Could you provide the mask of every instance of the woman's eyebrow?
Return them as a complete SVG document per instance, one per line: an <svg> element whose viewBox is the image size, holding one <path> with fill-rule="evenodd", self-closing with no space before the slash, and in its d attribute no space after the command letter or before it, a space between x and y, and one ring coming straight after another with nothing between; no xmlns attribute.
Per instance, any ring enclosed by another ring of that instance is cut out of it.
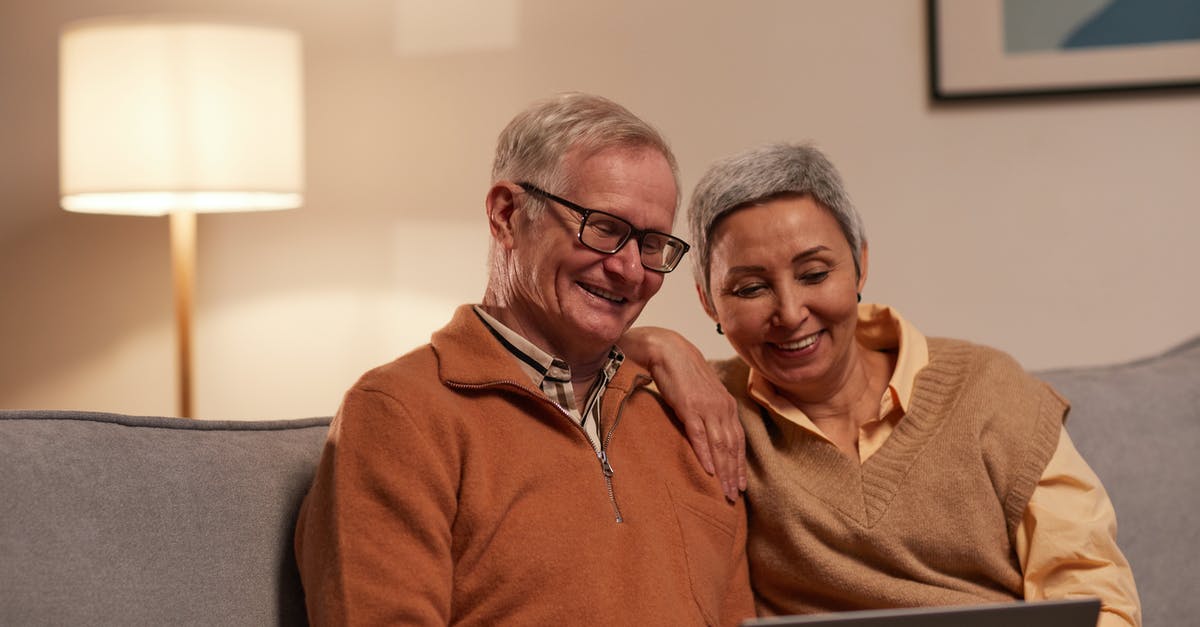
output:
<svg viewBox="0 0 1200 627"><path fill-rule="evenodd" d="M792 264L796 264L820 253L830 251L828 247L821 245L817 245L796 253L791 260ZM766 267L759 265L741 265L728 268L727 275L732 276L739 275L760 273L766 271Z"/></svg>
<svg viewBox="0 0 1200 627"><path fill-rule="evenodd" d="M792 259L792 263L803 261L822 252L827 252L831 250L827 247L822 245L816 245L797 253Z"/></svg>
<svg viewBox="0 0 1200 627"><path fill-rule="evenodd" d="M754 265L744 265L742 266L733 266L728 269L727 274L731 276L736 275L752 274L765 272L766 268L762 266Z"/></svg>

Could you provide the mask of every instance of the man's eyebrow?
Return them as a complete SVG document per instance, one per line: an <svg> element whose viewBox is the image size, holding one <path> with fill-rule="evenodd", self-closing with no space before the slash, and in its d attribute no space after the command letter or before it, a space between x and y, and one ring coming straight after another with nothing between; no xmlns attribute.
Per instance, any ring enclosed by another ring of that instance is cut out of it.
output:
<svg viewBox="0 0 1200 627"><path fill-rule="evenodd" d="M797 253L791 260L792 264L802 262L820 253L830 251L828 247L821 245L816 245ZM753 265L744 265L742 266L733 266L728 271L728 275L739 275L759 273L766 270L765 266Z"/></svg>

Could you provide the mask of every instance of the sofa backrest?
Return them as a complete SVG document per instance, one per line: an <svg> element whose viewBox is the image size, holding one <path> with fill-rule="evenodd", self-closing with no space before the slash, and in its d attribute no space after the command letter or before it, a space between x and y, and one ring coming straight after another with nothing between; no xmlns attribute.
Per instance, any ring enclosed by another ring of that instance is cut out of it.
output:
<svg viewBox="0 0 1200 627"><path fill-rule="evenodd" d="M86 412L0 411L0 625L120 624L191 625L304 625L303 596L291 548L296 511L311 480L329 425L329 418L267 422L222 422L124 416ZM1199 337L1159 356L1124 364L1038 372L1073 403L1067 427L1077 447L1104 482L1117 510L1120 543L1134 570L1147 625L1191 625L1200 614L1196 558L1200 553L1200 527L1193 519L1200 510L1200 471L1193 459L1200 448L1200 341Z"/></svg>
<svg viewBox="0 0 1200 627"><path fill-rule="evenodd" d="M1124 364L1045 371L1037 374L1070 400L1072 405L1066 425L1073 442L1104 483L1117 513L1119 543L1132 566L1143 607L1144 625L1190 625L1200 620L1200 577L1196 569L1200 548L1200 527L1195 518L1200 512L1200 470L1196 460L1200 445L1200 336L1158 356Z"/></svg>
<svg viewBox="0 0 1200 627"><path fill-rule="evenodd" d="M127 416L82 412L2 411L0 419L0 617L3 625L301 625L305 623L303 596L291 549L295 514L311 480L328 429L329 418L266 422L224 422Z"/></svg>

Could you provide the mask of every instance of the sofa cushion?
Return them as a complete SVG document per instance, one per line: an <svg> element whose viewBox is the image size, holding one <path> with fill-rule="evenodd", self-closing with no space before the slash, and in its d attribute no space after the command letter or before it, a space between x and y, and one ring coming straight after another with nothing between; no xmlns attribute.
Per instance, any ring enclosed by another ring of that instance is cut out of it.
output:
<svg viewBox="0 0 1200 627"><path fill-rule="evenodd" d="M303 599L292 550L292 531L298 506L310 482L328 428L329 418L266 422L222 422L78 412L0 411L0 476L5 484L0 505L0 625L120 624L169 625L284 625L305 623Z"/></svg>
<svg viewBox="0 0 1200 627"><path fill-rule="evenodd" d="M1195 459L1200 448L1200 336L1158 356L1129 363L1107 366L1059 369L1038 374L1072 402L1066 427L1078 449L1102 480L1113 501L1118 521L1118 540L1132 566L1143 607L1145 625L1193 625L1200 614L1200 596L1197 592L1196 556L1200 553L1200 527L1193 518L1200 510L1200 476Z"/></svg>

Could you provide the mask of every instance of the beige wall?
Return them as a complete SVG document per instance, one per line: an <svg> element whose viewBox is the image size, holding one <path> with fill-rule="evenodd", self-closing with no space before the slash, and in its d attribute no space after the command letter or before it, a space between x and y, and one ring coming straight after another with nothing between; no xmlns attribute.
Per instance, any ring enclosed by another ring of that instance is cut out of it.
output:
<svg viewBox="0 0 1200 627"><path fill-rule="evenodd" d="M65 0L0 3L0 351L0 407L87 409L156 414L175 411L166 219L74 215L56 209L56 35L65 20L147 10L261 19L299 29L306 43L307 206L292 212L200 217L196 347L197 413L206 418L271 418L330 414L356 375L422 342L460 303L480 298L487 240L482 207L495 134L524 103L557 90L576 89L610 95L661 127L678 152L686 192L712 159L769 140L814 140L834 158L867 222L871 265L865 299L893 304L929 334L965 337L1006 349L1030 368L1099 363L1142 357L1200 332L1196 280L1200 251L1190 243L1200 231L1195 181L1200 161L1200 94L1193 92L939 105L927 101L924 0L667 1L481 0L489 9L439 17L407 9L427 4L460 11L472 1L274 0L172 1ZM685 330L713 357L732 354L699 309L687 267L673 275L641 321ZM438 32L438 23L455 25L454 36Z"/></svg>

